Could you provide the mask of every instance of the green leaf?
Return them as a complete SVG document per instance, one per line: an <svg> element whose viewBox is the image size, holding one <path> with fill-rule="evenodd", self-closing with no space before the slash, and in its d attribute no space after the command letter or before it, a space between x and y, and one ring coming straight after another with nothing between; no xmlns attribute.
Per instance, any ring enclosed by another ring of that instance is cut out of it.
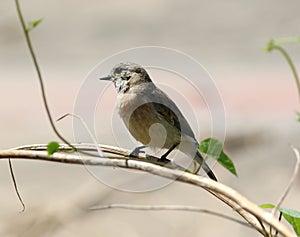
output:
<svg viewBox="0 0 300 237"><path fill-rule="evenodd" d="M229 157L223 150L223 143L214 138L207 138L207 139L202 140L199 146L199 150L205 154L217 160L219 164L220 164L225 168L231 172L233 174L237 176L237 173L234 165L232 161Z"/></svg>
<svg viewBox="0 0 300 237"><path fill-rule="evenodd" d="M283 217L288 221L293 228L298 237L299 235L300 237L300 212L291 209L283 208L279 208L278 210L282 213ZM275 205L271 204L263 204L259 207L266 209L270 208L271 209L275 208Z"/></svg>
<svg viewBox="0 0 300 237"><path fill-rule="evenodd" d="M273 50L275 45L276 45L275 40L271 39L267 44L265 48L263 49L267 52L269 52Z"/></svg>
<svg viewBox="0 0 300 237"><path fill-rule="evenodd" d="M279 210L282 214L285 219L291 224L295 232L299 237L300 235L300 212L298 211L293 210L284 208L279 208Z"/></svg>
<svg viewBox="0 0 300 237"><path fill-rule="evenodd" d="M275 205L271 204L262 204L258 206L264 209L271 209L275 208Z"/></svg>
<svg viewBox="0 0 300 237"><path fill-rule="evenodd" d="M53 141L49 143L48 142L47 148L48 156L49 156L58 151L59 149L59 143L54 141Z"/></svg>
<svg viewBox="0 0 300 237"><path fill-rule="evenodd" d="M33 21L29 22L27 28L26 27L27 32L29 32L40 24L43 20L43 18L40 18L40 19Z"/></svg>
<svg viewBox="0 0 300 237"><path fill-rule="evenodd" d="M284 214L286 214L300 219L300 212L298 211L293 210L291 209L283 208L279 208L279 212L280 211Z"/></svg>

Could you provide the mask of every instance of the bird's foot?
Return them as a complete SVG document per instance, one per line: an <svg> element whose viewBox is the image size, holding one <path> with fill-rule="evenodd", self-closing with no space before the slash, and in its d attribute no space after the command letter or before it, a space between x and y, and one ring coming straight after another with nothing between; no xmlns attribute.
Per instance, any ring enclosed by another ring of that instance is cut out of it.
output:
<svg viewBox="0 0 300 237"><path fill-rule="evenodd" d="M147 146L140 146L138 147L137 147L131 152L129 156L132 157L138 158L139 156L139 154L143 153L144 155L145 151L141 150L143 149Z"/></svg>
<svg viewBox="0 0 300 237"><path fill-rule="evenodd" d="M162 155L160 159L157 161L164 163L172 162L168 159L167 160L167 155L169 154L165 154L163 155Z"/></svg>
<svg viewBox="0 0 300 237"><path fill-rule="evenodd" d="M163 154L159 160L161 162L167 163L171 161L168 159L167 160L167 156L179 145L177 144L173 144L171 148L169 149L168 150L165 154Z"/></svg>

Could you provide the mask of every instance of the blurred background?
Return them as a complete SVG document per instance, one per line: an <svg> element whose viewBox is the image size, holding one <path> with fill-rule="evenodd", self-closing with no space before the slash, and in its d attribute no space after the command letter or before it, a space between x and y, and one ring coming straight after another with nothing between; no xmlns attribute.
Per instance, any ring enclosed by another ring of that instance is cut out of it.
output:
<svg viewBox="0 0 300 237"><path fill-rule="evenodd" d="M59 0L47 1L28 0L20 2L27 22L44 17L44 22L30 33L42 69L50 107L54 118L72 111L76 95L90 70L102 60L122 50L139 46L162 46L179 50L195 58L209 71L222 97L226 112L226 131L225 148L235 163L239 177L234 177L218 165L213 168L220 181L236 189L257 204L277 202L289 180L295 163L295 157L289 145L299 146L299 124L295 119L299 104L296 86L288 65L278 52L266 53L262 50L271 38L299 36L299 0L287 1L272 0L260 1L181 1L163 0L141 1L99 1L93 0L83 1ZM229 236L259 236L255 231L226 220L204 214L176 212L145 212L121 210L105 210L91 213L82 212L80 208L113 203L144 204L170 204L193 205L238 217L233 212L209 194L197 188L179 183L174 183L161 190L143 193L131 193L115 190L98 181L83 167L68 165L26 161L13 161L14 168L19 188L27 207L25 213L19 213L21 208L14 191L6 159L0 162L0 236L80 236L84 235L127 236ZM2 112L0 119L0 149L6 149L26 144L45 143L57 139L50 127L43 106L38 82L17 16L14 1L2 0L0 4L0 104ZM284 203L284 207L300 210L299 176ZM72 142L73 136L71 119L65 119L57 124L61 132ZM290 44L285 46L299 70L300 58L300 44ZM108 137L106 144L113 144L109 132L104 125L103 134ZM206 127L200 127L204 134ZM114 168L110 176L114 178Z"/></svg>

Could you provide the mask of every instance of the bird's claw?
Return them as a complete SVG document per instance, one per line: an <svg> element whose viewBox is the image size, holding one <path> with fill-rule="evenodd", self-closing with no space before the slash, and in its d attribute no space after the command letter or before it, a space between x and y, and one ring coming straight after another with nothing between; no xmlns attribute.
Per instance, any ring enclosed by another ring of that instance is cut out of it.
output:
<svg viewBox="0 0 300 237"><path fill-rule="evenodd" d="M166 158L162 157L157 161L164 163L168 163L172 161Z"/></svg>
<svg viewBox="0 0 300 237"><path fill-rule="evenodd" d="M131 152L129 156L132 157L138 158L140 153L145 154L145 151L141 150L143 149L147 146L140 146L138 147L137 147Z"/></svg>
<svg viewBox="0 0 300 237"><path fill-rule="evenodd" d="M166 158L167 156L167 154L164 154L164 156L163 154L159 160L159 162L165 163L172 162L170 160Z"/></svg>

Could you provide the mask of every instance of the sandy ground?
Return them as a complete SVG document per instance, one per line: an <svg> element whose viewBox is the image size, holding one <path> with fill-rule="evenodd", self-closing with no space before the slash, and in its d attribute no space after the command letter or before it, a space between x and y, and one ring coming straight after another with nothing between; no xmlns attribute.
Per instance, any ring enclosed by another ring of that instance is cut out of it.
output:
<svg viewBox="0 0 300 237"><path fill-rule="evenodd" d="M226 113L226 126L225 147L236 165L239 177L235 178L218 165L213 168L220 181L236 189L256 203L276 203L289 180L295 161L290 145L299 146L299 124L295 120L295 112L299 107L295 84L286 63L278 53L266 54L261 50L271 37L293 36L298 33L300 19L298 15L299 1L259 1L243 2L233 0L222 3L218 1L202 2L187 1L183 3L172 1L90 1L86 3L65 0L46 2L29 0L22 2L27 20L44 17L44 23L31 33L42 66L50 107L55 118L73 110L75 101L87 74L98 62L119 51L136 46L153 45L169 47L185 52L203 64L212 76L222 98ZM90 213L80 213L79 208L99 204L121 203L142 204L173 204L192 205L207 209L214 210L237 217L232 211L208 194L192 186L176 183L152 192L133 193L116 190L96 180L84 167L40 162L15 161L14 166L19 188L27 207L26 213L19 213L20 206L14 192L6 160L0 162L0 231L2 236L143 236L259 236L254 231L234 223L204 214L177 212L145 212L121 210L108 210ZM0 119L0 148L5 149L25 144L44 143L57 139L51 130L42 105L38 83L17 20L13 1L3 0L0 4L0 89L2 113ZM296 183L284 203L285 207L300 210L299 200L300 196L299 181L298 177ZM97 131L104 143L114 144L111 126L99 126ZM58 123L58 128L70 140L74 139L71 118ZM202 111L196 98L188 91L181 91L196 111ZM105 117L111 106L111 101L107 101L102 110L97 111L97 116L104 120L100 123L111 124ZM200 118L200 138L207 136L210 131L207 127L207 114ZM300 45L288 45L288 49L299 66ZM173 85L172 78L153 78L153 80ZM110 169L111 179L116 179L116 170ZM128 140L125 130L122 143ZM115 97L112 89L111 100ZM180 83L173 86L180 88Z"/></svg>

